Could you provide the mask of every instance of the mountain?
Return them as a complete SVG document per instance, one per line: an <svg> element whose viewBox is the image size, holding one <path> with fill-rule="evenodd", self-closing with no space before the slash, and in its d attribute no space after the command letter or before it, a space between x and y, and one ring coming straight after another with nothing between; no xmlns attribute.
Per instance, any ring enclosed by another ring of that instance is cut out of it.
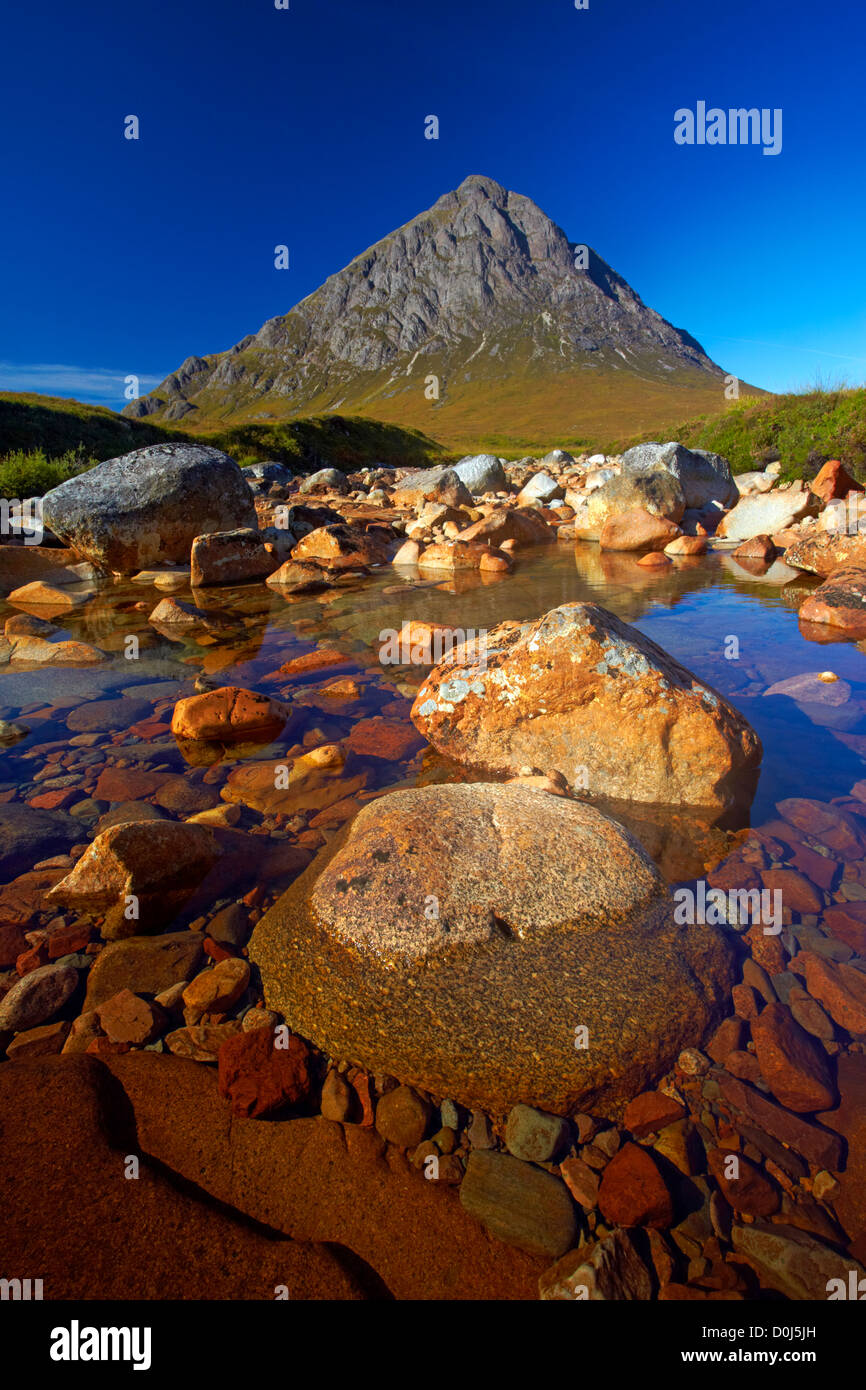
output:
<svg viewBox="0 0 866 1390"><path fill-rule="evenodd" d="M590 248L572 242L531 200L484 177L473 175L429 209L364 252L286 314L273 318L227 351L188 359L150 395L129 404L124 413L199 431L236 423L271 423L296 416L338 411L415 427L453 446L489 443L532 445L603 440L654 427L662 419L725 409L724 374L695 339L651 310L618 274Z"/></svg>

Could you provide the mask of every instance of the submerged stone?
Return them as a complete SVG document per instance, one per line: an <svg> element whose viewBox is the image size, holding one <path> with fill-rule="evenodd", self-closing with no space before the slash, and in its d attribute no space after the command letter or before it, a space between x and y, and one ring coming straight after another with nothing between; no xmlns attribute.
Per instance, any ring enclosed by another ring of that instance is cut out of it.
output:
<svg viewBox="0 0 866 1390"><path fill-rule="evenodd" d="M660 1076L685 1045L698 1044L722 1014L733 978L730 947L714 928L675 926L671 898L655 866L629 833L590 806L517 785L451 784L395 792L368 804L257 925L249 956L261 968L267 1006L281 1013L292 1028L338 1057L467 1106L503 1115L519 1101L558 1116L594 1102L616 1108Z"/></svg>

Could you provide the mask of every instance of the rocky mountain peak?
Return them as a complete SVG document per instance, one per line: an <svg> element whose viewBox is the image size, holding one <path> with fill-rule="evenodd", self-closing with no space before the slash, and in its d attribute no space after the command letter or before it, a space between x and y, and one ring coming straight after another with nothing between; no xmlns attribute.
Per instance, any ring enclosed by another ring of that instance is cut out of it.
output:
<svg viewBox="0 0 866 1390"><path fill-rule="evenodd" d="M640 396L648 382L663 389L674 379L717 392L721 373L696 341L654 312L594 250L569 238L530 198L509 190L492 178L474 173L430 208L361 253L288 312L274 317L226 352L189 358L153 394L126 407L129 415L155 415L194 426L217 420L270 420L326 411L366 414L435 431L457 411L490 412L484 428L501 430L514 423L495 414L495 400L505 394L550 397L567 410L615 373Z"/></svg>

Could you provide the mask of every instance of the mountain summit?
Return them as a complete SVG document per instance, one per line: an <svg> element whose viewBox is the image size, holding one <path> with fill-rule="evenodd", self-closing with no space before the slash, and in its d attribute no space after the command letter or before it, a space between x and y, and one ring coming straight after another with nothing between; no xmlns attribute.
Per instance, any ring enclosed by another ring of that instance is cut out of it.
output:
<svg viewBox="0 0 866 1390"><path fill-rule="evenodd" d="M430 208L368 249L301 302L225 352L188 359L150 395L129 404L124 414L182 423L184 429L210 428L229 423L274 423L295 416L340 411L418 427L448 443L469 443L483 438L530 442L619 435L653 427L660 419L724 407L723 374L693 338L647 307L626 282L589 247L572 241L534 202L486 177L471 176Z"/></svg>

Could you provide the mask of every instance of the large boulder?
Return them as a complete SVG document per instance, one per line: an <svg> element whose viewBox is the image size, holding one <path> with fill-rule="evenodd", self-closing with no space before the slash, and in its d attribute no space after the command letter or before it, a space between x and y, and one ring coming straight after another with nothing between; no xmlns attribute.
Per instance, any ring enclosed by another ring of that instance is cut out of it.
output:
<svg viewBox="0 0 866 1390"><path fill-rule="evenodd" d="M663 468L678 480L683 492L686 508L701 509L713 503L726 507L733 506L739 495L728 461L720 455L702 450L691 450L675 442L663 444L655 443L642 444L626 451L622 457L622 475L637 476L651 474Z"/></svg>
<svg viewBox="0 0 866 1390"><path fill-rule="evenodd" d="M473 496L480 496L486 493L504 492L508 490L508 481L499 458L489 453L463 457L454 467L453 471Z"/></svg>
<svg viewBox="0 0 866 1390"><path fill-rule="evenodd" d="M442 784L394 792L368 804L260 921L250 942L250 957L261 969L267 1006L282 1013L291 1027L329 1052L433 1094L502 1116L518 1101L560 1116L591 1104L608 1113L659 1078L685 1045L697 1045L724 1009L733 978L731 948L711 926L676 926L671 897L658 870L629 831L588 805L523 785Z"/></svg>
<svg viewBox="0 0 866 1390"><path fill-rule="evenodd" d="M719 523L716 534L722 538L735 541L743 541L758 535L773 535L786 529L814 508L815 503L806 486L798 479L788 487L763 494L743 496Z"/></svg>
<svg viewBox="0 0 866 1390"><path fill-rule="evenodd" d="M417 695L411 714L417 727L437 749L454 760L493 775L517 775L524 766L561 773L569 784L596 796L662 804L729 807L753 791L751 775L761 762L761 741L741 714L655 643L605 609L592 604L569 603L533 621L501 623L488 632L484 650L477 654L458 647L430 673Z"/></svg>
<svg viewBox="0 0 866 1390"><path fill-rule="evenodd" d="M685 511L685 497L679 482L670 472L662 469L645 474L617 474L588 495L584 518L579 514L575 521L576 532L581 538L597 540L606 521L610 517L640 509L673 522L681 522Z"/></svg>
<svg viewBox="0 0 866 1390"><path fill-rule="evenodd" d="M214 448L182 442L149 446L108 461L56 487L43 498L43 521L58 537L102 571L126 574L175 562L188 562L193 538L203 533L257 526L253 496L238 466L229 456Z"/></svg>

